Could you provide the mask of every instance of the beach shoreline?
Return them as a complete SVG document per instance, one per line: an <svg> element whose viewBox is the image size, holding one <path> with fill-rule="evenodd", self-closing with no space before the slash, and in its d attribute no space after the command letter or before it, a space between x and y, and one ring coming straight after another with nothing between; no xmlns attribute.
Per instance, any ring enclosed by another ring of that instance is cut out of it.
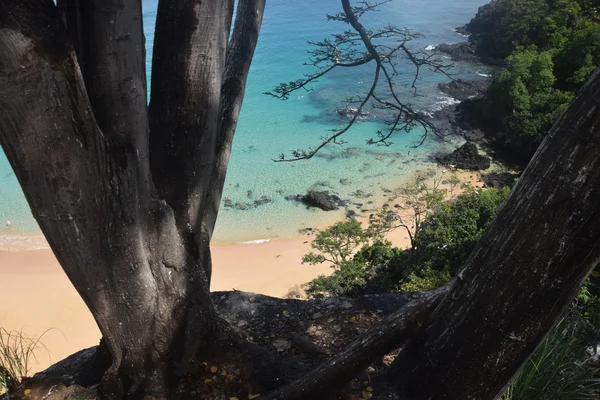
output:
<svg viewBox="0 0 600 400"><path fill-rule="evenodd" d="M77 351L97 344L101 335L90 312L66 276L42 235L21 234L9 235L0 235L0 282L4 283L0 292L0 327L8 330L23 331L27 336L36 337L43 335L42 342L46 349L41 349L31 368L32 373L43 369ZM326 264L313 266L301 264L302 255L310 251L310 244L316 233L313 229L307 233L287 238L266 238L249 242L219 243L211 245L213 268L211 291L237 290L260 293L276 297L287 298L301 297L305 294L302 286L319 275L329 275L333 270ZM396 247L405 248L410 246L409 237L404 230L398 229L389 233L387 237ZM455 171L462 182L469 182L474 188L482 185L480 173L468 171ZM392 205L398 202L382 196L374 202L378 208L385 203ZM372 209L356 217L366 226ZM444 169L440 167L435 170L439 177ZM448 184L441 184L442 188L448 189ZM325 218L326 225L333 223ZM314 227L322 229L327 226Z"/></svg>

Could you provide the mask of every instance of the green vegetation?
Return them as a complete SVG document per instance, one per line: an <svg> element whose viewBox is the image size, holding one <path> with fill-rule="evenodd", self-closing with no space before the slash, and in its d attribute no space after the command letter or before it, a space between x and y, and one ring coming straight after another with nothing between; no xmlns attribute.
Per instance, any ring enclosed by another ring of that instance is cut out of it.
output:
<svg viewBox="0 0 600 400"><path fill-rule="evenodd" d="M417 291L432 290L444 284L457 273L509 192L508 188L502 190L491 189L483 191L472 191L459 195L453 203L438 205L435 211L428 215L419 224L414 235L412 249L402 251L384 239L384 233L395 227L407 227L403 222L399 224L395 212L389 209L383 209L366 230L355 220L342 221L323 231L319 232L311 245L318 252L306 254L303 258L303 262L314 264L329 261L334 271L331 276L320 276L309 283L307 291L308 295L325 294L336 296L352 296L367 292L392 290ZM418 208L420 203L414 203Z"/></svg>
<svg viewBox="0 0 600 400"><path fill-rule="evenodd" d="M373 220L368 229L363 229L357 220L342 221L319 233L311 245L317 252L304 255L303 261L312 264L329 261L335 270L330 277L321 276L309 283L307 293L311 295L326 294L333 296L353 296L371 292L380 292L393 290L410 291L427 291L435 289L443 285L456 275L501 205L508 196L510 190L506 188L502 190L469 191L456 197L453 202L439 205L421 221L413 239L413 248L405 251L400 250L384 239L385 233L397 225L397 220L390 217L394 212L386 208ZM588 345L595 346L600 324L600 290L594 282L600 277L600 273L595 273L585 283L567 315L552 331L520 371L501 399L506 400L556 400L595 399L600 388L597 366L583 352Z"/></svg>
<svg viewBox="0 0 600 400"><path fill-rule="evenodd" d="M35 358L35 352L44 347L41 341L43 334L35 340L24 335L22 331L9 331L0 327L0 394L15 387L28 375L30 368L31 360Z"/></svg>
<svg viewBox="0 0 600 400"><path fill-rule="evenodd" d="M600 380L597 376L597 366L592 365L589 359L582 361L581 351L584 344L579 341L578 336L579 330L576 319L570 316L561 321L553 330L519 372L501 399L506 400L574 400L597 399L597 392L600 388Z"/></svg>
<svg viewBox="0 0 600 400"><path fill-rule="evenodd" d="M533 154L557 118L573 98L576 92L600 63L600 29L598 5L588 0L501 0L496 5L494 13L487 16L492 28L482 36L481 46L494 55L507 58L507 66L496 78L488 90L487 96L491 103L486 117L495 130L504 134L498 139L502 146L526 160Z"/></svg>
<svg viewBox="0 0 600 400"><path fill-rule="evenodd" d="M535 45L527 48L520 47L507 58L508 66L496 78L488 90L488 95L494 102L494 115L500 120L495 123L501 125L504 132L503 145L511 149L515 153L524 158L530 157L535 151L560 114L572 100L574 94L569 91L563 91L555 88L556 79L553 72L554 62L550 51L539 52Z"/></svg>

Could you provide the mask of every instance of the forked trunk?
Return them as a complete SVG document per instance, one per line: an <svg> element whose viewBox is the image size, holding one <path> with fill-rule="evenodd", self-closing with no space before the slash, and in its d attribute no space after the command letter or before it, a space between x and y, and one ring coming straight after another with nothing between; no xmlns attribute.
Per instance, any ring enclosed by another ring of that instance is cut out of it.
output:
<svg viewBox="0 0 600 400"><path fill-rule="evenodd" d="M231 61L232 75L224 74L234 1L160 0L154 59L156 65L151 111L147 106L145 58L141 3L133 0L82 1L74 0L59 2L59 9L50 0L4 0L0 2L0 141L26 196L33 213L64 270L91 311L103 335L103 345L110 355L110 366L103 378L102 393L110 399L161 395L200 353L206 359L236 338L216 312L209 296L211 267L209 243L216 211L206 207L222 190L212 180L218 159L226 164L229 155L217 150L224 141L231 141L260 24L264 1L241 1L243 27L233 31L233 41L240 41L244 32L250 39ZM239 81L239 91L222 91L223 76ZM221 104L229 105L225 114Z"/></svg>

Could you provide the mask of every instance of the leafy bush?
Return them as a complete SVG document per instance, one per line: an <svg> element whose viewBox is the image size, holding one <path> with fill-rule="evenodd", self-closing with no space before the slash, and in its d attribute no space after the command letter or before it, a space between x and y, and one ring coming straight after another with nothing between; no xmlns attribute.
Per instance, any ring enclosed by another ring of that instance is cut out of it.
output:
<svg viewBox="0 0 600 400"><path fill-rule="evenodd" d="M427 267L418 272L412 272L408 277L406 283L403 283L400 287L401 291L414 292L421 292L434 290L446 284L451 278L451 274L449 268L439 271L432 269L429 265Z"/></svg>
<svg viewBox="0 0 600 400"><path fill-rule="evenodd" d="M402 251L383 238L383 232L387 232L393 224L384 223L393 211L386 209L376 218L368 229L363 229L358 221L352 219L336 223L326 230L319 232L311 245L318 253L311 252L303 257L303 262L313 264L329 261L334 269L332 276L321 276L310 282L307 291L308 295L325 294L336 296L351 296L374 291L382 292L395 288L406 291L423 291L435 289L448 281L462 266L500 205L508 197L509 189L491 189L479 192L474 190L458 196L452 204L443 204L421 222L413 240L413 248L407 251Z"/></svg>
<svg viewBox="0 0 600 400"><path fill-rule="evenodd" d="M508 187L501 190L493 189L478 191L472 190L468 193L460 194L453 203L445 204L423 222L420 230L415 237L415 250L413 254L413 263L439 271L449 270L453 277L463 265L500 206L508 196L509 192Z"/></svg>
<svg viewBox="0 0 600 400"><path fill-rule="evenodd" d="M518 48L507 58L508 66L496 78L488 90L488 95L493 101L495 125L504 131L503 145L525 158L531 157L560 114L572 100L573 93L559 90L554 87L556 80L553 72L554 64L551 51L539 51L534 45L527 48Z"/></svg>
<svg viewBox="0 0 600 400"><path fill-rule="evenodd" d="M351 296L362 292L361 288L381 270L386 268L387 263L402 251L392 247L390 242L382 240L380 232L372 230L363 229L360 223L354 219L349 219L335 224L323 231L318 232L310 247L317 251L303 255L302 262L314 265L329 261L334 270L331 276L321 276L309 282L306 292L310 295L326 293L335 296Z"/></svg>
<svg viewBox="0 0 600 400"><path fill-rule="evenodd" d="M498 133L499 144L524 161L528 161L558 117L572 99L576 92L600 64L600 26L598 16L598 2L587 0L498 0L487 6L487 11L474 18L470 25L477 33L479 46L485 53L506 59L508 66L497 75L487 93L489 104L485 101L482 113L487 125Z"/></svg>

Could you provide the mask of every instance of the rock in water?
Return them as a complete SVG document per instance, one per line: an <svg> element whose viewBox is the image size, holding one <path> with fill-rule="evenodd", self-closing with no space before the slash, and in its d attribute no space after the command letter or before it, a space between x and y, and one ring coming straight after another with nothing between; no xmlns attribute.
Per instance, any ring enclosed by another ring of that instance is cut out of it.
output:
<svg viewBox="0 0 600 400"><path fill-rule="evenodd" d="M487 82L481 81L465 80L461 79L457 79L452 81L448 83L439 83L438 88L443 92L447 94L460 101L465 100L471 97L475 97L483 94L489 85Z"/></svg>
<svg viewBox="0 0 600 400"><path fill-rule="evenodd" d="M312 207L316 207L321 209L325 211L329 211L336 210L341 206L345 205L345 202L335 195L329 194L329 191L308 191L307 195L302 198L302 202L308 206Z"/></svg>
<svg viewBox="0 0 600 400"><path fill-rule="evenodd" d="M451 153L443 156L435 157L438 163L444 166L454 166L455 168L471 170L482 170L490 168L490 158L479 154L477 147L473 142L467 142Z"/></svg>

